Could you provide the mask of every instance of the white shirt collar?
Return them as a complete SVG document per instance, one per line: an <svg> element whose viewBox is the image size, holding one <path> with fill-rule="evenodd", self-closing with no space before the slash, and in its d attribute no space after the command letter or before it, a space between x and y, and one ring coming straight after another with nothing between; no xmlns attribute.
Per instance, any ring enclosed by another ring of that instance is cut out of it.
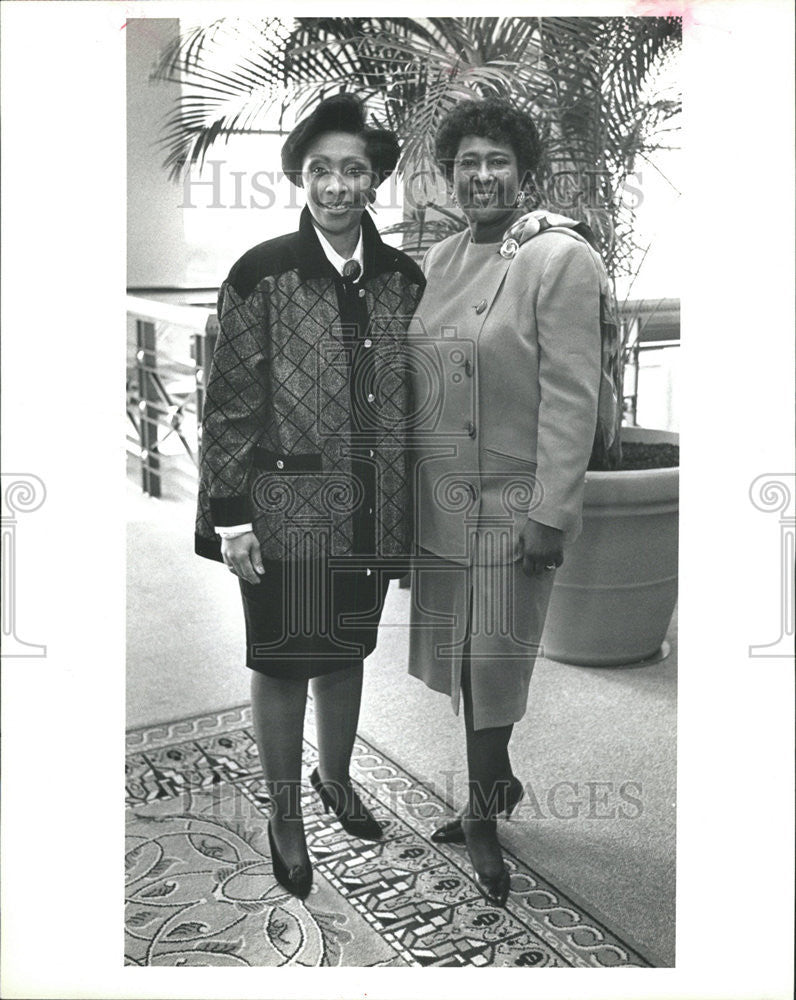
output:
<svg viewBox="0 0 796 1000"><path fill-rule="evenodd" d="M360 226L358 241L352 257L344 257L338 254L321 232L317 226L315 226L315 231L324 254L335 269L342 276L344 264L349 260L356 260L361 266L360 276L356 279L354 283L358 283L362 276L364 269L363 234Z"/></svg>

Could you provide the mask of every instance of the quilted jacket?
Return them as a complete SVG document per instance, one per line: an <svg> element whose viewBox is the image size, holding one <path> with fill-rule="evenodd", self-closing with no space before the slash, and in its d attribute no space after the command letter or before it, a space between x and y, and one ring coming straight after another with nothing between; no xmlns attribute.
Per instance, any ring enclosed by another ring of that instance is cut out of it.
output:
<svg viewBox="0 0 796 1000"><path fill-rule="evenodd" d="M412 404L406 353L406 329L424 288L422 271L409 257L382 242L368 214L363 215L364 273L356 288L359 323L353 330L341 321L341 281L322 251L308 209L303 209L298 232L261 243L239 258L218 292L219 332L207 385L202 424L200 478L195 543L197 554L220 561L220 540L213 527L251 522L266 560L361 554L362 518L372 515L370 555L375 559L407 556L410 548L411 520L410 485L406 436Z"/></svg>

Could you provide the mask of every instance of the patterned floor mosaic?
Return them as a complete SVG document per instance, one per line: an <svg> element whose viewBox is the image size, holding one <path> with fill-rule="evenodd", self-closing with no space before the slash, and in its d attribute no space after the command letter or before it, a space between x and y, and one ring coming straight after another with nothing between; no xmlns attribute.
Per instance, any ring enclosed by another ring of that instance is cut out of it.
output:
<svg viewBox="0 0 796 1000"><path fill-rule="evenodd" d="M384 840L375 844L351 838L323 808L306 781L302 805L315 876L312 894L303 902L286 893L273 878L265 826L268 807L247 709L243 708L128 733L125 964L144 966L404 966L649 967L651 963L519 859L504 851L513 889L505 910L486 904L473 883L464 847L430 843L429 834L450 811L447 805L382 752L358 737L351 772L364 801L386 828ZM315 749L305 741L305 775L316 763Z"/></svg>

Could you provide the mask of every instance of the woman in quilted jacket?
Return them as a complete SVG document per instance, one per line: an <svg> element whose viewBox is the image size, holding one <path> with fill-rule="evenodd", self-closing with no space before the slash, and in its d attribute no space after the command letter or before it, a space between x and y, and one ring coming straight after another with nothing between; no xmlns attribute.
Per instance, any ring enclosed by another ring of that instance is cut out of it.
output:
<svg viewBox="0 0 796 1000"><path fill-rule="evenodd" d="M379 184L395 169L399 150L394 133L367 126L362 104L350 94L326 99L290 133L282 149L282 169L307 196L297 232L262 243L241 256L220 288L218 303L219 333L208 383L202 422L201 475L195 549L202 556L222 561L239 580L246 626L247 664L251 670L253 727L272 805L268 830L275 876L285 889L302 899L310 892L312 877L300 803L303 728L308 688L311 684L318 742L318 764L309 777L314 790L350 835L379 840L383 829L351 785L349 768L359 714L365 656L372 652L389 580L406 573L410 539L410 504L405 431L412 398L406 360L406 328L423 290L423 274L410 258L382 242L367 212Z"/></svg>

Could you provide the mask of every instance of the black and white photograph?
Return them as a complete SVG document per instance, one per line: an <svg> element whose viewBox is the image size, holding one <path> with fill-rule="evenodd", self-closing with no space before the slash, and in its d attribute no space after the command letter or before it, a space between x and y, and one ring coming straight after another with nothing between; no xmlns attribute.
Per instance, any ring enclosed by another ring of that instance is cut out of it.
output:
<svg viewBox="0 0 796 1000"><path fill-rule="evenodd" d="M468 15L358 6L338 17L312 6L275 17L264 5L175 2L70 4L15 0L3 14L4 109L3 622L3 995L18 997L483 997L787 997L792 989L794 528L793 415L793 150L766 136L781 100L785 135L792 135L792 11L779 2L581 3ZM39 43L38 68L24 60L22 42Z"/></svg>

